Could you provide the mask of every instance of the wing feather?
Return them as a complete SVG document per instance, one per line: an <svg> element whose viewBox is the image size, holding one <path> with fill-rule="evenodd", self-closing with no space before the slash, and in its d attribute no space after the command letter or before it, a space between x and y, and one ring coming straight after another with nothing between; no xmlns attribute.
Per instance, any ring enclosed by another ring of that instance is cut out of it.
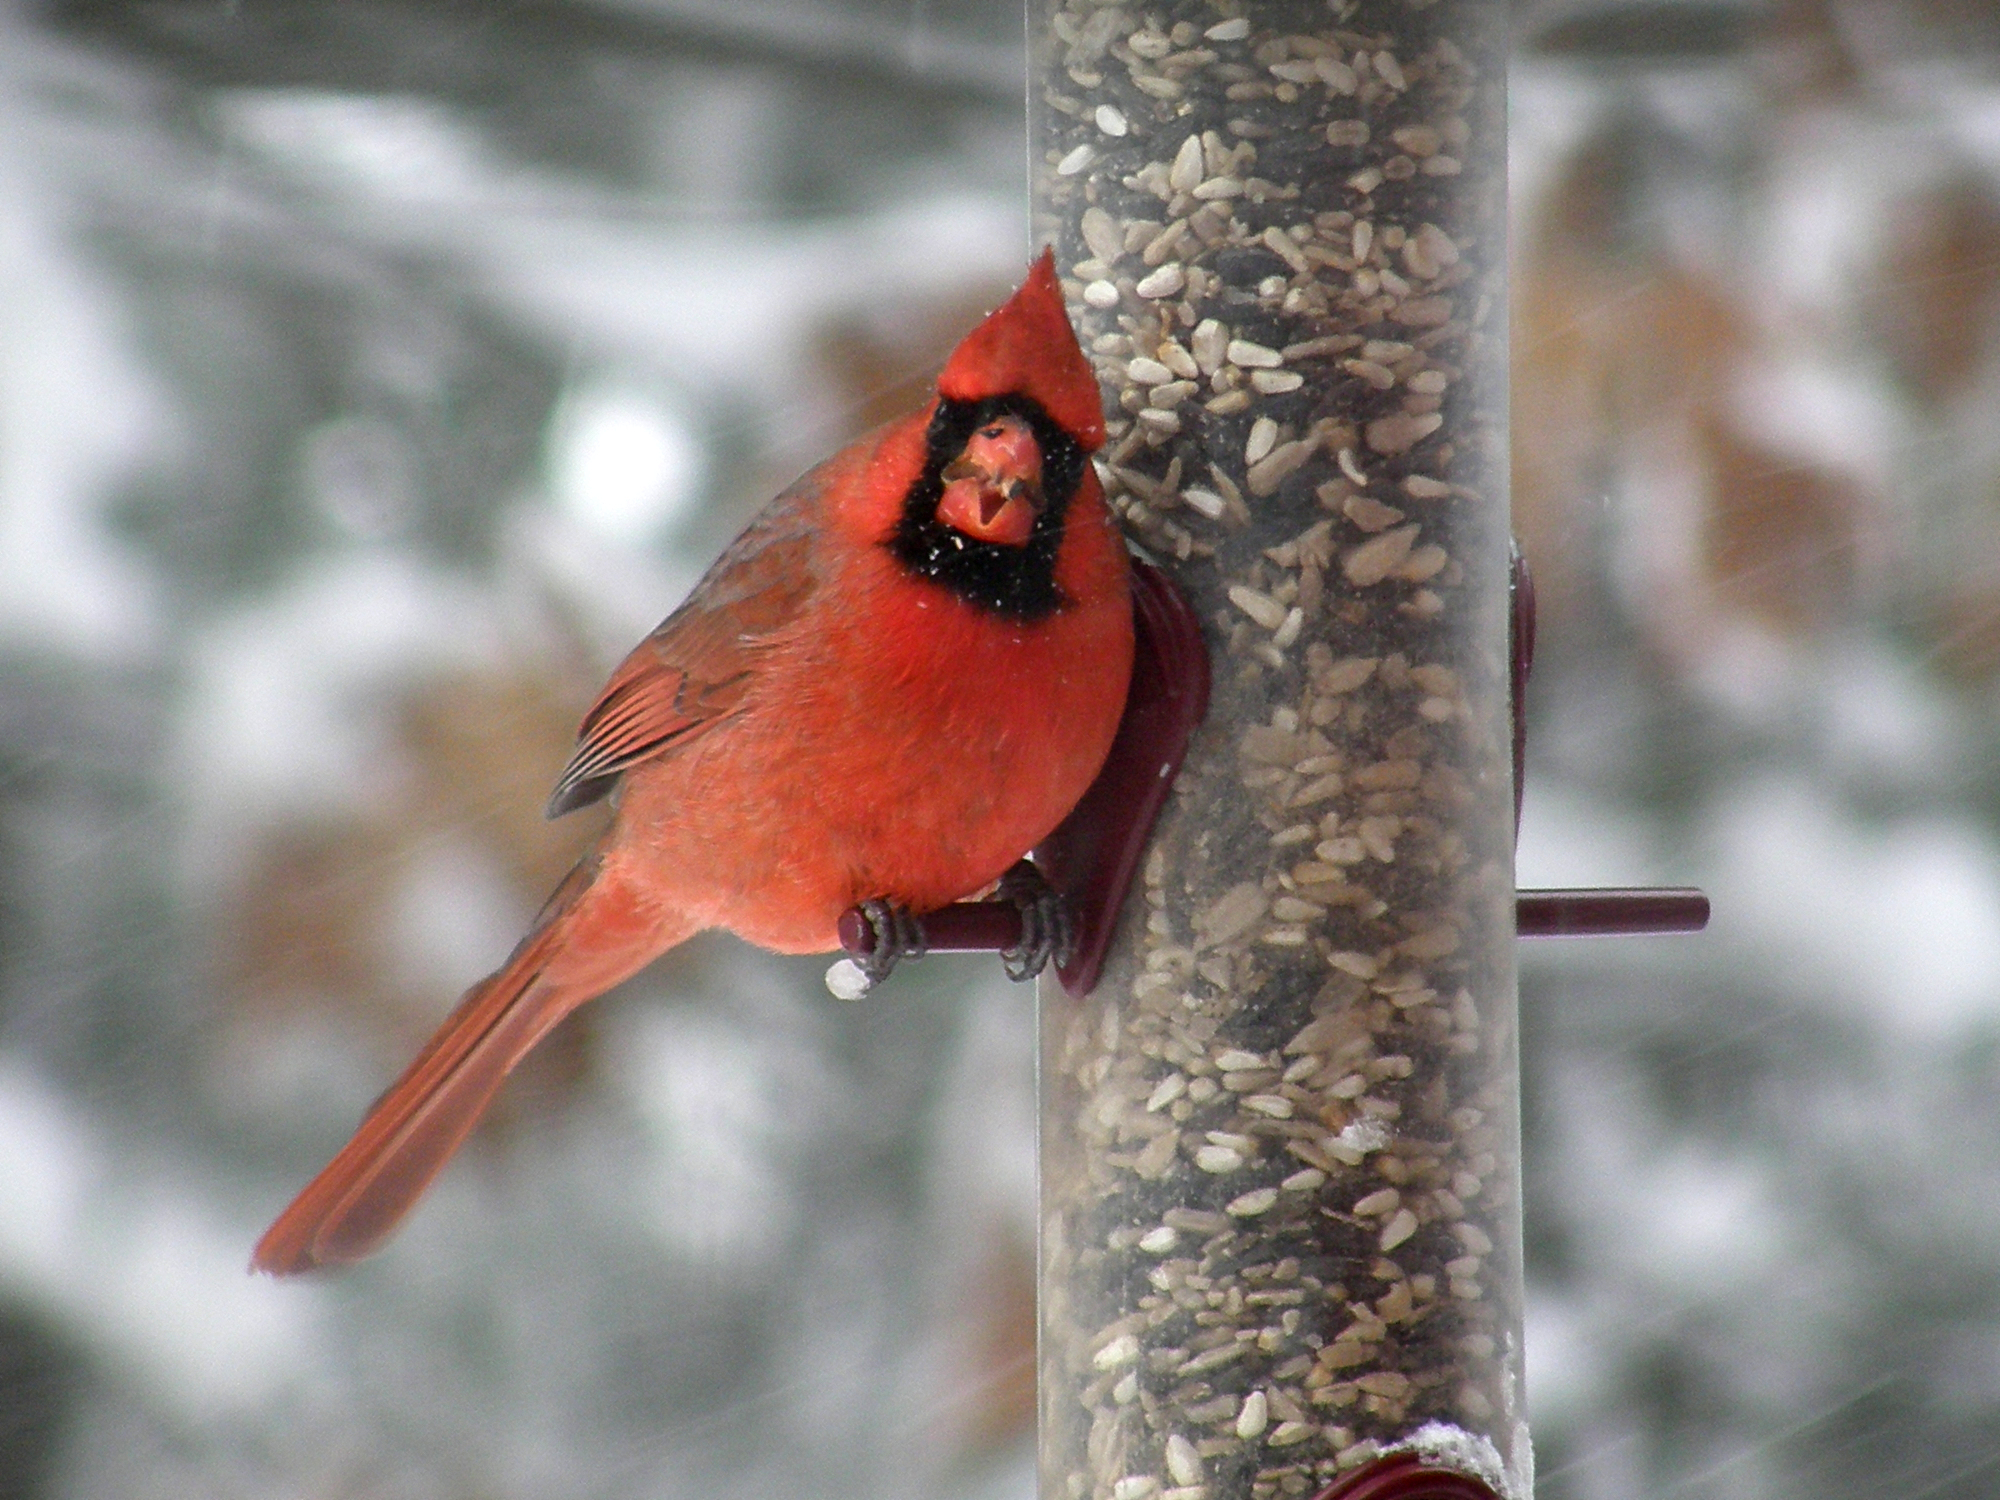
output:
<svg viewBox="0 0 2000 1500"><path fill-rule="evenodd" d="M546 813L553 818L602 799L632 766L674 750L730 716L755 683L760 647L797 617L819 583L815 544L819 506L816 476L810 475L777 499L721 556L682 605L659 626L618 667L582 721L575 750L552 791Z"/></svg>

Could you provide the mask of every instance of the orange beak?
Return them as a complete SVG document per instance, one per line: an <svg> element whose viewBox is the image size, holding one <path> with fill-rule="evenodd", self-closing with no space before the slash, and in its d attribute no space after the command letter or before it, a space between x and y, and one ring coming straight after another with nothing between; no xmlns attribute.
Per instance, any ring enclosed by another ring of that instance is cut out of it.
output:
<svg viewBox="0 0 2000 1500"><path fill-rule="evenodd" d="M937 518L967 537L992 543L1017 546L1026 543L1043 506L1040 448L1029 425L1017 417L1000 417L976 431L961 452L941 474L946 486L937 508Z"/></svg>

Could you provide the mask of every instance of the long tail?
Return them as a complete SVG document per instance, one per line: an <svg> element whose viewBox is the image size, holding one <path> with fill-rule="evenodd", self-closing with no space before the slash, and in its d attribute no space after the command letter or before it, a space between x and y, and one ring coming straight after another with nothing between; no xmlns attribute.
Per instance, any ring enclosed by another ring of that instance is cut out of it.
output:
<svg viewBox="0 0 2000 1500"><path fill-rule="evenodd" d="M501 969L473 987L398 1080L374 1104L353 1137L266 1231L253 1253L251 1269L281 1276L361 1259L389 1237L472 1130L509 1071L569 1012L627 978L694 930L639 896L628 879L606 867L601 851L585 857L551 896L535 924Z"/></svg>

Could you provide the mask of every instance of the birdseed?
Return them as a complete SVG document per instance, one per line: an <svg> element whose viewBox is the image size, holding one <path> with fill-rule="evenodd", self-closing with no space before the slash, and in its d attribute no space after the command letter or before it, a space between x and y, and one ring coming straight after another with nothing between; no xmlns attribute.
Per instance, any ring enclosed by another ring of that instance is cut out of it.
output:
<svg viewBox="0 0 2000 1500"><path fill-rule="evenodd" d="M1144 8L1091 0L1043 0L1034 71L1037 237L1054 245L1072 310L1105 392L1109 437L1098 471L1128 534L1171 568L1204 619L1215 667L1213 706L1167 808L1100 987L1079 1006L1050 991L1043 1022L1042 1487L1049 1500L1264 1500L1311 1495L1432 1423L1456 1427L1505 1494L1526 1496L1528 1458L1520 1388L1505 507L1482 498L1504 494L1503 119L1494 6L1466 0L1174 0Z"/></svg>

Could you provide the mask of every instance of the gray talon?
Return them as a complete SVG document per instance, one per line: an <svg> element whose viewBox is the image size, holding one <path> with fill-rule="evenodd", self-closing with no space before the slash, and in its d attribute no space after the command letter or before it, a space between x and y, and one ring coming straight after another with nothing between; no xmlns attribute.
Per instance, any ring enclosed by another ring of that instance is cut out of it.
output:
<svg viewBox="0 0 2000 1500"><path fill-rule="evenodd" d="M880 898L869 898L859 903L859 908L868 921L875 937L873 949L857 964L871 989L882 981L901 961L921 959L927 953L927 939L922 922L905 907Z"/></svg>
<svg viewBox="0 0 2000 1500"><path fill-rule="evenodd" d="M1068 961L1074 948L1074 925L1070 908L1034 864L1024 859L1011 868L1001 880L995 894L1014 903L1021 914L1022 931L1019 943L1000 952L1008 978L1018 983L1037 978L1052 960L1059 965Z"/></svg>

